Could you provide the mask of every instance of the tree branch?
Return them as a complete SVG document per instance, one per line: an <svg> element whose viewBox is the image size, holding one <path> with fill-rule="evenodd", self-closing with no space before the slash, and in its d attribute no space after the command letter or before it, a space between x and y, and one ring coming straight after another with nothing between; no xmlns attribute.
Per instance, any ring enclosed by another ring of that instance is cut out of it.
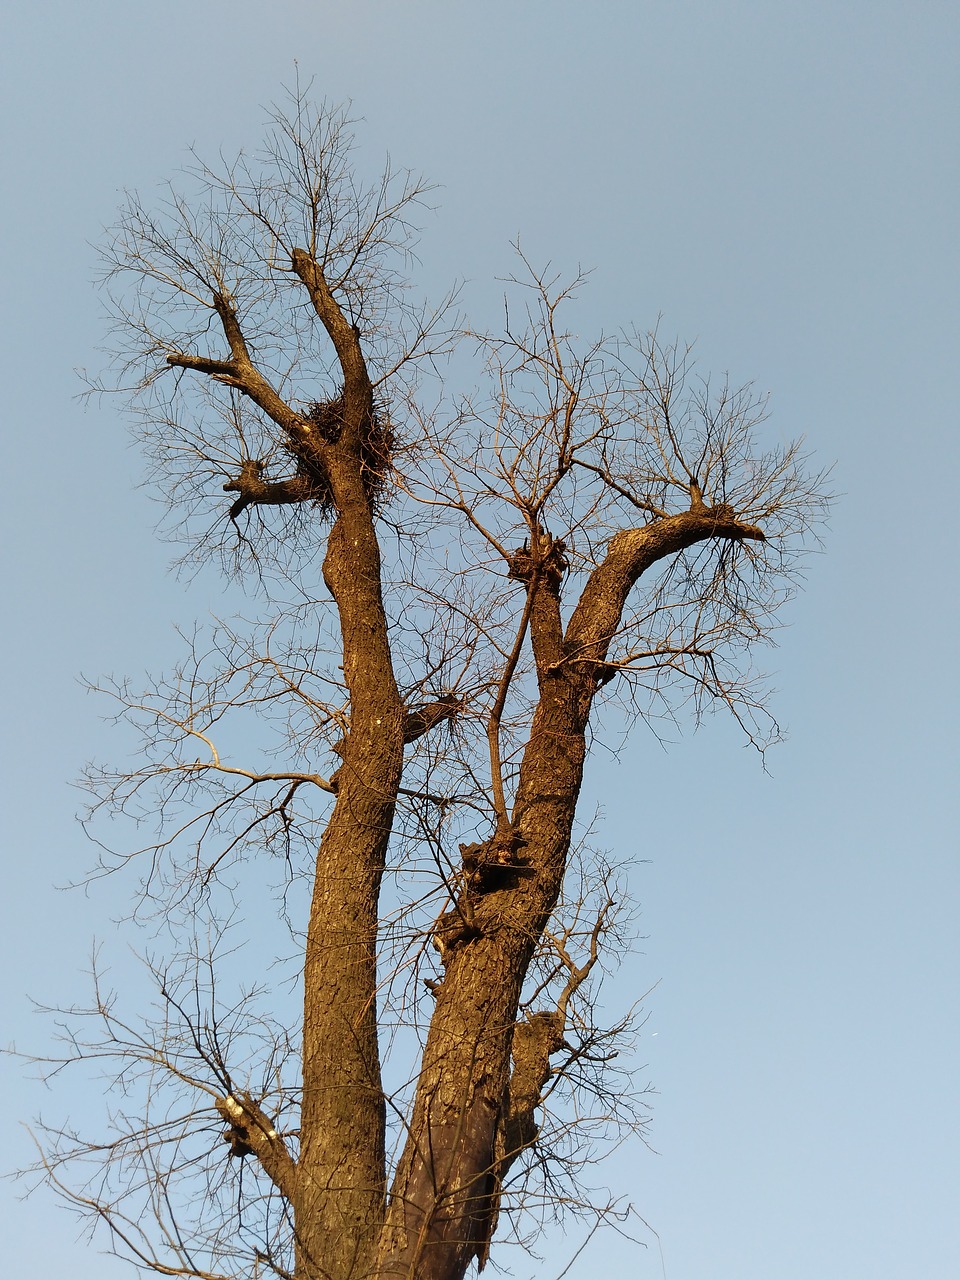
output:
<svg viewBox="0 0 960 1280"><path fill-rule="evenodd" d="M263 464L253 459L248 459L243 462L240 475L222 485L225 492L238 492L241 496L231 505L229 513L230 519L235 521L246 507L252 505L276 505L299 504L315 496L315 489L306 475L297 475L281 481L273 482L264 481L261 475Z"/></svg>
<svg viewBox="0 0 960 1280"><path fill-rule="evenodd" d="M731 506L722 504L711 508L694 509L672 515L644 526L620 531L609 542L606 556L590 576L568 625L565 638L566 645L599 661L604 660L630 591L643 573L658 561L709 538L726 539L736 542L747 540L766 541L766 534L757 527L738 520Z"/></svg>
<svg viewBox="0 0 960 1280"><path fill-rule="evenodd" d="M224 1139L230 1144L230 1155L241 1158L249 1154L255 1155L266 1173L282 1195L292 1202L296 1192L297 1168L282 1138L274 1128L272 1123L248 1092L238 1094L232 1093L216 1101L216 1109L229 1127Z"/></svg>
<svg viewBox="0 0 960 1280"><path fill-rule="evenodd" d="M345 392L349 401L351 390L355 395L358 390L370 396L371 386L357 331L347 320L331 291L322 270L314 257L301 248L294 248L291 257L293 270L305 285L315 310L334 345L345 379Z"/></svg>
<svg viewBox="0 0 960 1280"><path fill-rule="evenodd" d="M218 315L231 353L231 360L226 360L175 352L167 355L168 365L204 373L218 381L239 390L251 399L275 422L298 441L311 435L310 427L282 398L258 369L252 360L234 307L221 292L214 292L212 304Z"/></svg>

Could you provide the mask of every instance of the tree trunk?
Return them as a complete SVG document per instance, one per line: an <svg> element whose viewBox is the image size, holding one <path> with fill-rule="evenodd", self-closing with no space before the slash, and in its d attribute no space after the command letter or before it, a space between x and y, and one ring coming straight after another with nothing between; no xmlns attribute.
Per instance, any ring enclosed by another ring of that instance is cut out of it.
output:
<svg viewBox="0 0 960 1280"><path fill-rule="evenodd" d="M507 844L523 858L525 872L490 892L465 890L454 911L448 912L437 931L445 966L425 1051L409 1135L393 1185L379 1255L378 1280L460 1280L473 1258L484 1259L497 1212L498 1132L507 1119L512 1041L523 984L532 956L557 900L566 867L586 753L585 732L609 648L631 589L644 571L663 558L708 537L763 538L761 531L737 522L729 507L686 512L614 536L605 558L587 582L564 635L560 616L560 575L554 570L562 548L545 542L526 584L531 598L530 633L541 692L522 762L509 832L496 833L480 858Z"/></svg>
<svg viewBox="0 0 960 1280"><path fill-rule="evenodd" d="M328 543L322 572L340 613L344 676L350 699L350 728L342 744L336 802L318 851L305 954L301 1150L294 1212L297 1250L297 1280L351 1280L367 1274L382 1222L386 1184L384 1140L385 1118L377 1029L376 958L379 892L401 773L405 718L394 676L381 585L381 560L371 505L363 483L363 437L373 424L373 394L355 332L346 323L313 260L296 250L293 263L310 291L312 300L336 347L344 376L342 431L338 439L317 445L338 513Z"/></svg>

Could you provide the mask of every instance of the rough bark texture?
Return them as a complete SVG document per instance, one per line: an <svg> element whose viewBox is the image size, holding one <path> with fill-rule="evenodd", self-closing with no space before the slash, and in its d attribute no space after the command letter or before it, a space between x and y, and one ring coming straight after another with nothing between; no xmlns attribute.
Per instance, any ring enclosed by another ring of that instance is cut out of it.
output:
<svg viewBox="0 0 960 1280"><path fill-rule="evenodd" d="M343 671L350 697L350 729L342 748L335 806L320 845L309 921L304 974L304 1032L300 1170L295 1210L299 1273L306 1280L363 1275L382 1221L385 1190L384 1101L380 1080L376 994L376 945L379 890L402 765L404 716L394 676L381 591L380 552L362 473L362 434L371 428L374 414L371 385L355 331L345 322L315 261L298 249L292 260L336 349L343 374L343 428L338 440L318 446L337 512L323 566L324 578L339 611L343 648Z"/></svg>
<svg viewBox="0 0 960 1280"><path fill-rule="evenodd" d="M322 574L340 615L344 676L350 699L349 732L338 748L343 761L336 778L336 801L318 850L304 961L303 1070L299 1160L278 1187L292 1201L298 1280L339 1280L368 1275L383 1220L386 1184L384 1143L385 1113L377 1030L376 961L379 891L400 780L407 717L396 686L382 597L380 552L364 470L364 438L374 425L373 392L356 330L348 323L330 291L316 259L297 248L291 262L335 348L343 377L337 432L322 433L313 421L292 411L253 365L232 302L218 293L213 301L232 355L229 361L174 355L168 362L222 379L252 398L285 431L291 452L323 477L325 495L336 514L328 539ZM312 497L309 487L299 480L265 484L255 463L223 487L241 493L230 514L235 517L247 505L301 502ZM233 1126L244 1153L257 1155L270 1177L277 1155L255 1123ZM230 1120L235 1102L229 1097L217 1105Z"/></svg>
<svg viewBox="0 0 960 1280"><path fill-rule="evenodd" d="M557 899L563 879L586 756L585 733L598 678L630 590L644 570L662 558L707 537L762 538L761 530L738 523L729 509L703 509L614 536L606 558L588 582L564 635L561 629L557 576L548 573L550 548L527 582L533 599L531 632L541 691L521 769L510 831L494 839L522 849L527 874L490 893L462 895L443 952L445 971L424 1055L408 1141L393 1186L379 1253L379 1277L458 1280L474 1258L485 1260L495 1219L498 1177L503 1161L519 1154L517 1144L531 1141L531 1115L559 1029L555 1023L525 1024L511 1083L511 1053L521 989L536 945Z"/></svg>

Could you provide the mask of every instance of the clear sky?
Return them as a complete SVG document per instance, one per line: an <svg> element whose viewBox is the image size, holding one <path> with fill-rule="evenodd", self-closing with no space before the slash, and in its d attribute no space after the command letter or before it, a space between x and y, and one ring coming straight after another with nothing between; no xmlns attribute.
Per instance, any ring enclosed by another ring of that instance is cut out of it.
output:
<svg viewBox="0 0 960 1280"><path fill-rule="evenodd" d="M104 940L117 986L132 969L128 939L116 932L117 888L58 894L93 858L73 817L80 798L68 785L88 756L117 755L117 743L77 676L162 669L178 656L174 628L219 607L209 578L188 586L165 572L169 553L151 532L158 513L115 409L77 404L75 367L97 368L101 334L92 249L127 187L148 192L184 162L190 145L207 154L257 142L265 107L298 72L332 100L353 99L371 168L385 151L442 185L423 240L421 283L437 295L458 275L477 325L493 324L514 236L535 260L594 269L581 303L581 331L654 322L697 343L702 365L772 392L772 437L804 435L844 496L771 661L789 741L769 758L770 776L720 721L664 750L641 730L619 760L597 756L587 797L604 803L603 845L634 857L643 940L609 996L613 1005L653 986L638 1079L656 1084L654 1146L621 1152L608 1171L660 1238L639 1227L644 1249L607 1235L567 1273L582 1278L613 1267L646 1280L953 1280L960 1272L958 1057L957 590L958 90L960 11L945 0L716 0L311 2L39 0L8 7L0 43L4 173L3 221L4 551L4 1038L43 1051L48 1030L27 1001L80 1001L91 939ZM23 1204L2 1184L0 1218L7 1275L107 1280L127 1269L100 1256L44 1192ZM62 1091L49 1095L4 1061L4 1166L30 1158L19 1118L85 1112L96 1100ZM516 1276L556 1276L570 1247L555 1238L542 1263L511 1257Z"/></svg>

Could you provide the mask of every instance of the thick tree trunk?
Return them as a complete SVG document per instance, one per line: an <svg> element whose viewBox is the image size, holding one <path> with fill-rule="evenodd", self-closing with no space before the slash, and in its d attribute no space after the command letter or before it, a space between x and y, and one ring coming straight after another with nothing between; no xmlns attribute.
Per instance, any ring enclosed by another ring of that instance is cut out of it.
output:
<svg viewBox="0 0 960 1280"><path fill-rule="evenodd" d="M363 442L373 423L373 393L355 330L346 323L314 259L297 249L292 260L336 348L344 378L340 437L315 443L338 514L329 538L322 572L339 611L345 681L350 697L350 728L341 746L342 764L337 775L337 799L318 852L305 955L301 1147L294 1214L297 1249L297 1280L354 1280L368 1274L383 1218L386 1183L384 1143L385 1119L377 1029L376 956L379 892L401 773L405 715L395 681L382 596L380 553L369 496L364 489Z"/></svg>
<svg viewBox="0 0 960 1280"><path fill-rule="evenodd" d="M460 905L465 920L449 913L438 934L446 967L424 1054L408 1142L392 1188L377 1274L384 1280L459 1280L473 1259L484 1255L497 1210L497 1135L505 1118L512 1040L523 983L538 940L559 895L583 772L586 723L594 682L580 670L560 667L545 679L522 765L510 836L512 846L522 853L525 874L493 892L465 894ZM557 596L545 585L538 591L531 617L535 644L555 653L560 624Z"/></svg>
<svg viewBox="0 0 960 1280"><path fill-rule="evenodd" d="M300 1155L295 1212L299 1280L345 1280L364 1275L382 1223L385 1190L384 1103L380 1076L376 996L376 944L379 891L402 766L404 715L393 675L380 590L379 553L367 503L358 500L341 513L330 535L324 573L339 608L344 639L344 673L351 696L351 728L343 744L336 802L318 853L305 956L304 993L303 1088Z"/></svg>
<svg viewBox="0 0 960 1280"><path fill-rule="evenodd" d="M524 978L561 888L583 774L587 722L609 648L630 591L640 575L655 562L707 537L763 538L761 531L737 522L729 507L687 512L615 536L602 565L591 575L567 628L562 632L555 547L545 544L540 568L529 573L530 629L541 695L522 762L509 832L496 833L482 857L505 843L522 855L525 873L488 892L464 890L455 911L448 912L438 931L445 967L425 1051L408 1139L393 1185L378 1257L377 1280L461 1280L472 1259L484 1260L497 1213L498 1137L507 1121L513 1036Z"/></svg>

